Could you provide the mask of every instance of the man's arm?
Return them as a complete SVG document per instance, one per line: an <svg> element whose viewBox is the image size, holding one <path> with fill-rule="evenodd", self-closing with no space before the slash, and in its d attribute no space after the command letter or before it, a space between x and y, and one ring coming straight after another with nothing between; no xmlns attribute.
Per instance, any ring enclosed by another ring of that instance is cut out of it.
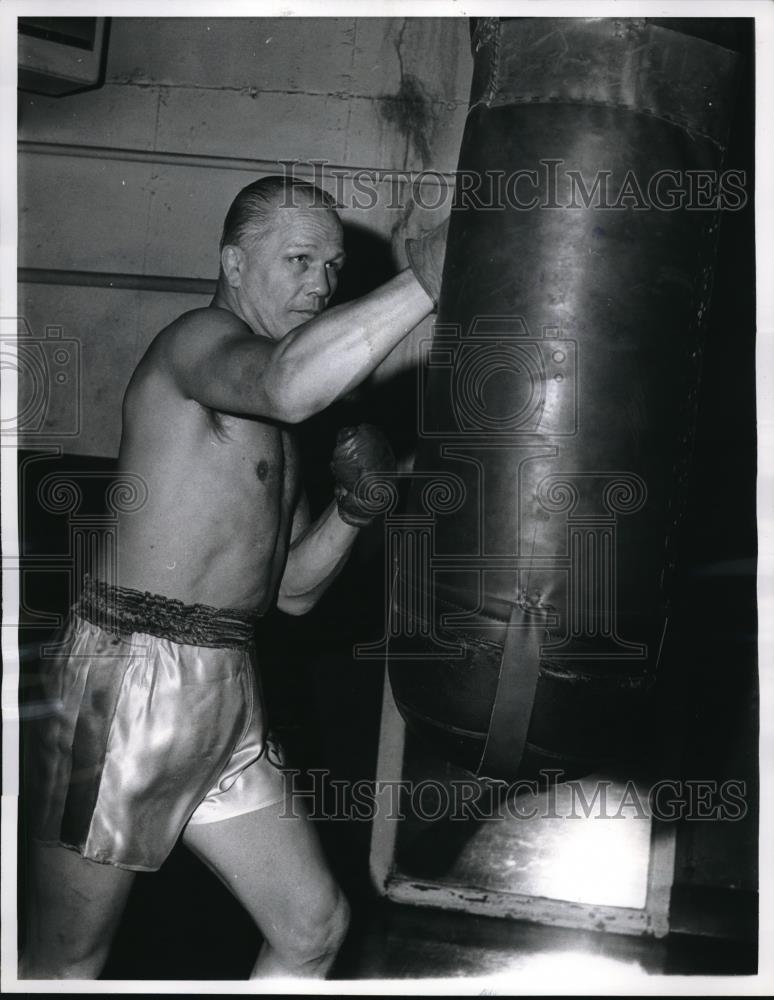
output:
<svg viewBox="0 0 774 1000"><path fill-rule="evenodd" d="M331 309L296 328L277 342L252 333L240 319L223 309L204 309L179 327L170 328L165 347L172 372L183 394L203 405L221 411L297 423L317 413L358 385L433 308L433 302L409 269L363 298Z"/></svg>
<svg viewBox="0 0 774 1000"><path fill-rule="evenodd" d="M343 522L338 514L337 504L333 502L315 523L310 523L307 501L302 497L295 512L287 561L279 589L277 604L278 609L290 615L303 615L311 609L343 568L359 530Z"/></svg>
<svg viewBox="0 0 774 1000"><path fill-rule="evenodd" d="M376 514L368 497L359 495L358 491L365 478L375 473L388 477L395 470L395 458L388 440L380 430L372 425L343 428L339 431L330 466L334 481L335 500L314 524L310 525L306 501L302 498L294 514L289 552L278 596L278 608L291 614L302 614L311 609L340 571L357 536L358 527L370 524Z"/></svg>

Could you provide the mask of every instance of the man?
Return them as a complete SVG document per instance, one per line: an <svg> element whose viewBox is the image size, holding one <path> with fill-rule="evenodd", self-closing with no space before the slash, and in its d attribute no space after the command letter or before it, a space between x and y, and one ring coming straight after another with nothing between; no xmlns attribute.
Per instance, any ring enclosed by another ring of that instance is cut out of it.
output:
<svg viewBox="0 0 774 1000"><path fill-rule="evenodd" d="M218 287L210 307L186 313L158 335L135 370L125 396L119 469L141 477L148 489L144 507L120 522L116 581L87 580L69 626L64 653L47 667L46 692L54 713L42 728L33 787L32 903L23 975L29 978L95 978L103 966L136 870L157 870L179 837L216 872L252 916L264 939L251 976L325 976L347 931L347 904L328 870L309 820L281 818L284 788L267 743L261 696L250 661L254 618L275 606L293 615L309 610L336 576L368 515L352 490L359 473L381 463L381 446L361 430L341 437L334 458L337 500L312 524L301 493L292 427L352 390L433 309L440 282L444 229L407 246L412 266L363 299L326 310L344 261L342 226L329 197L311 185L276 176L253 183L238 194L225 220Z"/></svg>

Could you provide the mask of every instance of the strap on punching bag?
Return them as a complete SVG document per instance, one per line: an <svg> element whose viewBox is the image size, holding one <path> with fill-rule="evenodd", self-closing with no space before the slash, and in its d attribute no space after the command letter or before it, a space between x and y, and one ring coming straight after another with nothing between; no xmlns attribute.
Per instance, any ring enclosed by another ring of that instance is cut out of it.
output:
<svg viewBox="0 0 774 1000"><path fill-rule="evenodd" d="M545 625L542 615L539 621L532 618L518 605L513 605L501 656L499 677L484 750L476 774L481 777L502 778L510 779L516 774L524 753L534 701L540 665L541 640Z"/></svg>

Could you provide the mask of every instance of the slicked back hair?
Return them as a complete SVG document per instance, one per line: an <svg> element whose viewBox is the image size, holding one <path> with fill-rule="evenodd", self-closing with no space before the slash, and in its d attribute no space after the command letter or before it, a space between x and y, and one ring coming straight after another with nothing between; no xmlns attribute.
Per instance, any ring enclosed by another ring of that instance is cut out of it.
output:
<svg viewBox="0 0 774 1000"><path fill-rule="evenodd" d="M268 175L246 186L236 196L229 209L225 219L220 244L220 250L229 245L247 248L271 226L275 210L282 207L317 207L336 211L338 206L334 198L316 185L283 175Z"/></svg>

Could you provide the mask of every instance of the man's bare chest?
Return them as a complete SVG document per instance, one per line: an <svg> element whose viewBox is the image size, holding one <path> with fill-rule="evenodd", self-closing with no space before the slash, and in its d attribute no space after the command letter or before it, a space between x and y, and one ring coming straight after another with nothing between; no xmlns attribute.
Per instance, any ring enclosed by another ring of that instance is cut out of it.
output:
<svg viewBox="0 0 774 1000"><path fill-rule="evenodd" d="M257 484L265 488L278 490L284 495L294 493L298 477L298 463L297 446L294 435L289 430L261 420L239 417L210 410L208 416L210 437L213 448L217 450L219 459L217 463L228 477Z"/></svg>

